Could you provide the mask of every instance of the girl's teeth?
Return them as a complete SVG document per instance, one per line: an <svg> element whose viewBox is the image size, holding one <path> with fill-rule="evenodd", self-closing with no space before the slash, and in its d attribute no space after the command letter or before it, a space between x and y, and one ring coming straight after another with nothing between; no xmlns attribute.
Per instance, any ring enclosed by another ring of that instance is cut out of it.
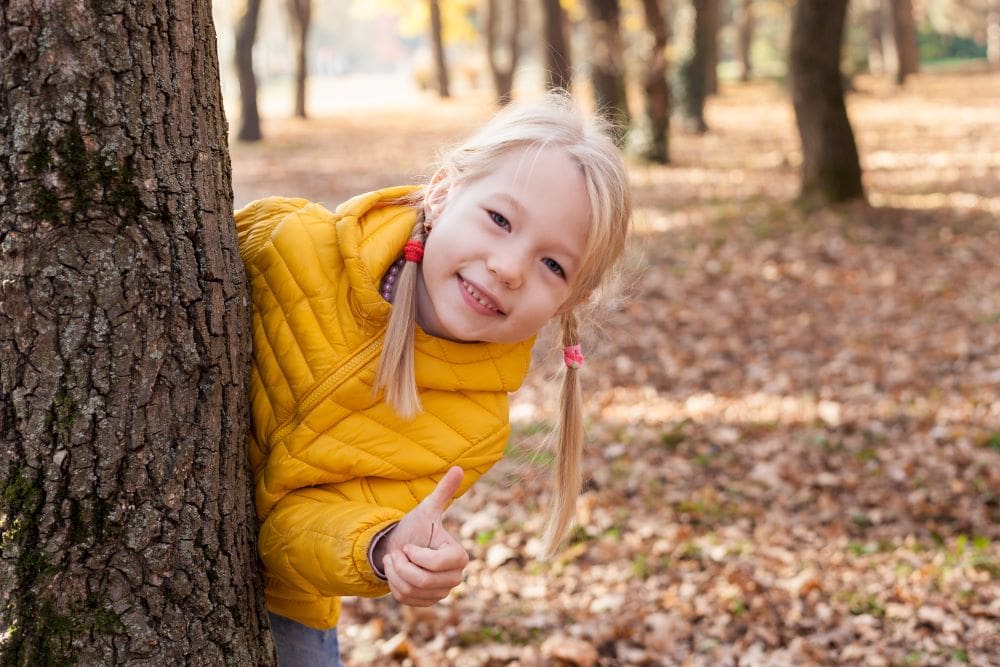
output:
<svg viewBox="0 0 1000 667"><path fill-rule="evenodd" d="M470 284L464 283L465 288L470 295L475 299L482 305L492 310L497 311L497 308L491 304L487 302L474 290Z"/></svg>

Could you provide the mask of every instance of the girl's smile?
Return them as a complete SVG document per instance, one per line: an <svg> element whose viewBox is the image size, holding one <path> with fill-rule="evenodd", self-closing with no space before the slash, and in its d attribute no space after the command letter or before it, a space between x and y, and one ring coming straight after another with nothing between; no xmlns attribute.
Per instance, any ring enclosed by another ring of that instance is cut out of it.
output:
<svg viewBox="0 0 1000 667"><path fill-rule="evenodd" d="M431 225L417 282L417 322L429 334L458 341L515 342L534 336L548 320L558 313L573 293L574 281L586 246L591 216L589 197L582 169L562 148L534 148L509 151L486 176L470 181L435 184L428 193L426 216Z"/></svg>

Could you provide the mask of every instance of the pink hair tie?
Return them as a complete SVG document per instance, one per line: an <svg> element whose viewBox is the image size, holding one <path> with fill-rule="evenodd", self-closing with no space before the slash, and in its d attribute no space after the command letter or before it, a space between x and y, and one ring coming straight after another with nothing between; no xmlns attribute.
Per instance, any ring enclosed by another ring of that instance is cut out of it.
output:
<svg viewBox="0 0 1000 667"><path fill-rule="evenodd" d="M578 343L574 345L565 346L563 350L564 360L565 363L568 368L577 369L582 368L584 361L584 359L581 347Z"/></svg>
<svg viewBox="0 0 1000 667"><path fill-rule="evenodd" d="M422 259L424 251L424 246L422 241L416 240L409 240L404 246L403 255L405 260L409 262L420 263Z"/></svg>

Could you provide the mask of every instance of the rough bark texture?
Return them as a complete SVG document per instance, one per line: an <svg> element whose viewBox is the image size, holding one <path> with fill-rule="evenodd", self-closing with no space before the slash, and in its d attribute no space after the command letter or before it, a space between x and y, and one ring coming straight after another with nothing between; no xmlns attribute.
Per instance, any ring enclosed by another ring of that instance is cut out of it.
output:
<svg viewBox="0 0 1000 667"><path fill-rule="evenodd" d="M428 0L429 6L431 36L438 91L441 98L450 98L450 90L447 63L444 49L442 20L439 0Z"/></svg>
<svg viewBox="0 0 1000 667"><path fill-rule="evenodd" d="M620 26L621 20L621 8L618 0L587 0L588 22L590 41L590 68L596 107L614 126L613 138L619 146L623 145L630 123L630 115L627 98L625 74L625 59Z"/></svg>
<svg viewBox="0 0 1000 667"><path fill-rule="evenodd" d="M239 20L235 32L235 45L234 56L240 92L241 107L240 122L237 138L242 141L259 141L262 137L261 127L257 101L257 87L253 64L253 48L256 36L261 0L248 0L244 13Z"/></svg>
<svg viewBox="0 0 1000 667"><path fill-rule="evenodd" d="M294 113L297 117L306 118L306 89L308 74L307 52L308 38L312 15L312 0L287 0L287 7L294 40L296 53L295 64Z"/></svg>
<svg viewBox="0 0 1000 667"><path fill-rule="evenodd" d="M559 0L542 0L544 23L543 43L544 47L544 61L546 69L546 86L550 89L558 89L570 90L572 79L572 73L570 51L566 28L566 16Z"/></svg>
<svg viewBox="0 0 1000 667"><path fill-rule="evenodd" d="M737 56L740 67L740 81L747 82L752 78L752 65L751 50L755 27L755 18L753 8L753 0L737 0L735 20L737 27Z"/></svg>
<svg viewBox="0 0 1000 667"><path fill-rule="evenodd" d="M680 69L680 75L682 87L683 111L688 126L691 130L701 133L708 130L704 115L705 100L709 91L709 70L711 66L711 43L715 39L712 27L712 5L718 0L693 0L695 11L694 32L691 53Z"/></svg>
<svg viewBox="0 0 1000 667"><path fill-rule="evenodd" d="M645 23L653 38L647 62L643 83L645 98L645 107L648 137L643 156L654 162L665 164L669 163L669 126L671 107L667 53L669 30L661 0L643 0L643 8Z"/></svg>
<svg viewBox="0 0 1000 667"><path fill-rule="evenodd" d="M485 28L487 57L491 71L498 104L504 106L511 102L514 76L519 61L520 51L519 41L522 15L522 0L506 0L507 11L501 13L500 8L501 0L488 0ZM501 26L507 23L506 39L501 38ZM504 15L509 18L504 21Z"/></svg>
<svg viewBox="0 0 1000 667"><path fill-rule="evenodd" d="M230 170L214 33L209 0L70 2L7 1L0 10L0 597L0 665L252 665L273 664L255 552L255 525L246 452L246 380L250 342L247 292L233 232Z"/></svg>
<svg viewBox="0 0 1000 667"><path fill-rule="evenodd" d="M854 137L846 111L840 65L841 46L848 0L799 0L794 11L790 56L790 70L793 102L803 152L801 197L810 204L864 198L859 159Z"/></svg>

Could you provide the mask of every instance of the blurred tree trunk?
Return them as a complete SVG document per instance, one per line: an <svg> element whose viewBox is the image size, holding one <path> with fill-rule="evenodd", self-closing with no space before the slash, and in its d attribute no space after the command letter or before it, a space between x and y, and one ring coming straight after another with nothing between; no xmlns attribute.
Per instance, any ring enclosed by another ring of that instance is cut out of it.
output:
<svg viewBox="0 0 1000 667"><path fill-rule="evenodd" d="M917 30L911 0L889 0L892 16L893 40L895 44L896 60L895 80L898 85L903 85L907 77L919 71L919 56Z"/></svg>
<svg viewBox="0 0 1000 667"><path fill-rule="evenodd" d="M883 44L884 24L884 15L882 9L882 0L867 0L865 15L865 20L868 37L868 66L869 72L875 75L884 75L888 69L885 62L885 48Z"/></svg>
<svg viewBox="0 0 1000 667"><path fill-rule="evenodd" d="M544 59L546 70L546 87L550 89L559 88L569 91L572 83L572 75L570 49L566 26L566 16L559 0L542 0L544 15L544 33L543 37Z"/></svg>
<svg viewBox="0 0 1000 667"><path fill-rule="evenodd" d="M621 147L627 134L630 121L626 89L624 55L620 26L621 9L618 0L587 0L586 4L589 18L588 24L590 39L590 66L596 106L599 112L614 125L614 140Z"/></svg>
<svg viewBox="0 0 1000 667"><path fill-rule="evenodd" d="M312 0L285 0L295 41L296 56L295 63L295 89L294 112L295 116L306 119L306 87L308 74L307 57L307 46L312 14Z"/></svg>
<svg viewBox="0 0 1000 667"><path fill-rule="evenodd" d="M13 3L0 12L0 259L0 609L0 665L274 665L256 556L256 529L246 444L250 321L247 289L233 228L231 173L220 87L216 39L209 0L177 0L171 3Z"/></svg>
<svg viewBox="0 0 1000 667"><path fill-rule="evenodd" d="M719 59L718 36L721 25L721 0L706 0L704 5L705 19L707 25L708 37L705 45L707 62L705 71L706 79L705 89L707 95L713 95L718 93L718 78L717 74Z"/></svg>
<svg viewBox="0 0 1000 667"><path fill-rule="evenodd" d="M702 133L708 129L704 116L704 108L708 90L712 47L710 43L714 38L712 23L712 7L718 0L693 0L695 12L694 30L691 53L680 69L680 75L682 87L683 112L688 126L694 131Z"/></svg>
<svg viewBox="0 0 1000 667"><path fill-rule="evenodd" d="M506 0L507 12L500 12L499 6L502 0L488 0L485 28L487 56L493 79L498 104L502 106L509 104L512 100L512 95L514 75L518 64L520 47L519 42L522 13L522 0ZM507 23L506 40L500 40L501 23ZM506 66L501 64L501 59L506 60ZM507 21L502 20L504 16L510 17ZM506 58L501 58L499 54L504 54Z"/></svg>
<svg viewBox="0 0 1000 667"><path fill-rule="evenodd" d="M846 111L840 65L840 57L848 0L799 0L794 11L790 55L790 68L793 101L803 155L801 174L801 197L809 203L824 203L864 197L859 159L853 133Z"/></svg>
<svg viewBox="0 0 1000 667"><path fill-rule="evenodd" d="M990 3L987 18L987 56L988 62L995 65L1000 63L1000 0L990 0Z"/></svg>
<svg viewBox="0 0 1000 667"><path fill-rule="evenodd" d="M241 108L240 128L236 137L242 141L259 141L262 137L261 127L257 101L257 87L253 64L253 49L256 37L261 0L248 0L243 14L237 24L235 35L235 62L240 90Z"/></svg>
<svg viewBox="0 0 1000 667"><path fill-rule="evenodd" d="M663 164L669 163L669 125L671 108L670 90L668 76L667 48L669 39L669 30L664 10L659 0L643 0L643 9L645 22L654 39L649 54L643 83L645 95L645 109L649 135L647 145L644 151L644 156L651 161Z"/></svg>
<svg viewBox="0 0 1000 667"><path fill-rule="evenodd" d="M450 98L450 93L448 71L443 39L443 31L440 5L439 0L429 0L430 25L433 56L436 74L438 92L441 98Z"/></svg>
<svg viewBox="0 0 1000 667"><path fill-rule="evenodd" d="M755 19L753 9L753 0L737 0L735 20L737 25L737 56L740 66L740 80L744 82L749 81L752 75L752 66L751 53L755 24Z"/></svg>

